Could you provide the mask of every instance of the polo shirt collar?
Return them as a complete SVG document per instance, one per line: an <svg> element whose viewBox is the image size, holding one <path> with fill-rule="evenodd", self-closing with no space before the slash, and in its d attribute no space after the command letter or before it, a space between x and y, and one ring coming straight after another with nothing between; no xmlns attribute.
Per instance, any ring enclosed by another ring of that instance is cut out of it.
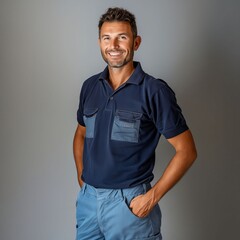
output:
<svg viewBox="0 0 240 240"><path fill-rule="evenodd" d="M145 74L141 66L140 62L138 62L134 61L134 65L135 69L133 73L129 79L127 80L126 84L130 84L139 85L142 81ZM107 80L109 75L108 67L107 66L101 74L100 73L99 80L103 80L103 79Z"/></svg>

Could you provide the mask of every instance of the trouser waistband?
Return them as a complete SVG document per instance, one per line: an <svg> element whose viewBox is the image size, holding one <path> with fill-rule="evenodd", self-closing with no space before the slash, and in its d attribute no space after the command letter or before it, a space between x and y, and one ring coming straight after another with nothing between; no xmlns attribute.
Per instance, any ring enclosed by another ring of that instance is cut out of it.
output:
<svg viewBox="0 0 240 240"><path fill-rule="evenodd" d="M83 184L81 192L89 194L93 196L94 196L99 199L108 198L124 198L124 196L132 195L133 193L137 194L138 192L141 194L146 193L150 188L151 190L151 184L149 183L145 183L138 185L134 187L129 188L117 189L110 189L100 188L96 188L86 183Z"/></svg>

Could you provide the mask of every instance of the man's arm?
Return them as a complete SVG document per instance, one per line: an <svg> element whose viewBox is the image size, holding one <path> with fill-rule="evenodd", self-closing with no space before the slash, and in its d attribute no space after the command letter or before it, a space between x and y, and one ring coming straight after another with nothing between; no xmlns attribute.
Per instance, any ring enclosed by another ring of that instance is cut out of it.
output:
<svg viewBox="0 0 240 240"><path fill-rule="evenodd" d="M175 137L168 139L168 142L174 147L176 152L174 156L168 165L160 179L158 181L146 194L138 196L131 201L130 207L132 211L135 215L139 217L143 217L147 216L152 209L169 190L177 183L186 172L192 164L197 157L197 153L193 138L191 132L188 130L180 134Z"/></svg>
<svg viewBox="0 0 240 240"><path fill-rule="evenodd" d="M86 128L80 125L78 125L78 126L75 133L73 141L73 152L76 166L78 178L78 181L81 188L83 184L83 182L81 178L83 167L83 159L82 161L83 155L84 141L86 130Z"/></svg>

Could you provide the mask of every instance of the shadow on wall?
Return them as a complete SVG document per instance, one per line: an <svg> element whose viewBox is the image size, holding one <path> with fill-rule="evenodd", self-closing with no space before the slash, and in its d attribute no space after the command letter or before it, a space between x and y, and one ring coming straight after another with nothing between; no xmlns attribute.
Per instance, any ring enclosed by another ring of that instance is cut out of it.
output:
<svg viewBox="0 0 240 240"><path fill-rule="evenodd" d="M236 105L240 102L239 93L240 85L239 81L240 77L239 62L240 50L238 46L240 41L240 32L236 29L235 18L228 19L216 17L216 20L211 22L206 26L198 49L193 49L194 53L183 54L186 58L182 56L175 61L175 77L179 84L176 94L190 128L194 135L198 151L198 159L179 185L166 195L162 205L165 210L166 226L165 231L172 233L168 225L177 227L179 232L181 232L181 217L184 216L184 225L189 224L189 231L187 235L192 237L192 239L235 239L238 234L237 228L240 221L239 212L240 193L239 188L239 184L240 180L239 175L240 164L238 152L238 140L240 116L239 106ZM157 151L158 161L161 161L162 147L159 147ZM158 168L167 165L164 158L164 162L159 164ZM190 47L185 45L186 52ZM164 146L168 152L172 150ZM165 152L164 156L171 156Z"/></svg>

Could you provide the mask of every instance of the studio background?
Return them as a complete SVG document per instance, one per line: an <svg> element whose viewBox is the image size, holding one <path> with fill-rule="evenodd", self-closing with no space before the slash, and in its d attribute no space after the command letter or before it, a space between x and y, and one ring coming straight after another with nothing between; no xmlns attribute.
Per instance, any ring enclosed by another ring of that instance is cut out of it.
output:
<svg viewBox="0 0 240 240"><path fill-rule="evenodd" d="M77 0L0 0L0 159L0 240L69 240L75 238L75 199L79 189L72 152L72 141L74 132L77 125L76 116L80 88L86 78L101 71L105 66L99 51L97 27L99 17L109 6L118 6L127 8L135 14L142 41L140 48L135 55L135 60L141 61L143 69L150 74L163 79L173 88L196 142L198 153L198 159L184 178L159 202L163 213L162 231L165 240L231 240L240 239L239 227L240 219L240 179L239 174L240 166L239 151L240 99L239 95L240 85L240 50L239 46L240 40L240 2L236 0L151 0L147 1L139 0L124 1L94 0L83 1ZM164 139L161 139L157 152L155 179L159 178L174 152Z"/></svg>

